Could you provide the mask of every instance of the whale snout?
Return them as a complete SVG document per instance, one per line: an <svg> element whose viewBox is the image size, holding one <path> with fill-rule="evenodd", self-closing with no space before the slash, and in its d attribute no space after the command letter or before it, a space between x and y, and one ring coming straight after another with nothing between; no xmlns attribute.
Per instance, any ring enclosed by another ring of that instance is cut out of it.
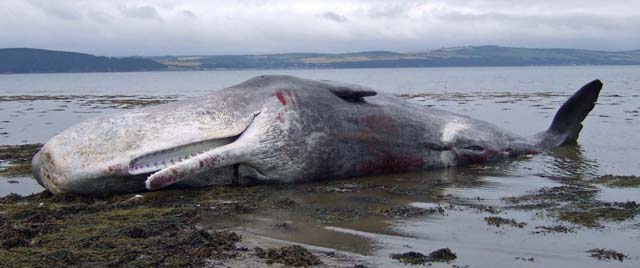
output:
<svg viewBox="0 0 640 268"><path fill-rule="evenodd" d="M99 194L107 192L115 193L134 192L144 190L144 176L132 176L128 174L126 162L121 164L114 162L95 162L79 161L78 156L72 154L68 154L62 147L58 146L54 142L51 144L47 144L33 157L31 169L33 176L40 185L55 194L62 193L93 194Z"/></svg>
<svg viewBox="0 0 640 268"><path fill-rule="evenodd" d="M32 159L31 164L31 171L33 176L40 186L45 187L42 177L41 168L40 160L41 154L39 150L34 156Z"/></svg>
<svg viewBox="0 0 640 268"><path fill-rule="evenodd" d="M57 168L58 164L56 160L53 156L48 146L44 145L40 151L35 154L32 160L31 170L34 177L39 184L53 193L59 193L60 191L59 186L62 181L63 184L66 180L65 177L60 175L59 169Z"/></svg>

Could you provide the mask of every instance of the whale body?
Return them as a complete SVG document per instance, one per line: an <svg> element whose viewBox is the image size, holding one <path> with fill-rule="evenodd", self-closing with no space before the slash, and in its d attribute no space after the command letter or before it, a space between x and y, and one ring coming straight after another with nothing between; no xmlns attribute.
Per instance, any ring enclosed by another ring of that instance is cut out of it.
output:
<svg viewBox="0 0 640 268"><path fill-rule="evenodd" d="M595 106L602 84L598 79L585 85L560 107L548 129L530 137L519 136L489 123L461 115L409 102L389 94L380 94L366 87L329 81L316 81L287 76L260 76L239 84L197 98L94 117L67 129L50 139L32 159L33 175L39 183L53 193L107 194L159 189L170 185L192 187L236 183L248 180L291 182L352 177L440 168L493 161L525 154L534 154L562 145L576 142L586 116Z"/></svg>

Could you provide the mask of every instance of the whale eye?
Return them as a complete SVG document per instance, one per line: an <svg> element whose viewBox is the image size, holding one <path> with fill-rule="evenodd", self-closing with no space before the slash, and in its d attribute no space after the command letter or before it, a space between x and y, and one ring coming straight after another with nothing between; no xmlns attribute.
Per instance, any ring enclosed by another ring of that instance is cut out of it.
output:
<svg viewBox="0 0 640 268"><path fill-rule="evenodd" d="M472 146L468 146L464 148L464 149L476 151L483 151L484 149L483 147L476 145L470 145Z"/></svg>

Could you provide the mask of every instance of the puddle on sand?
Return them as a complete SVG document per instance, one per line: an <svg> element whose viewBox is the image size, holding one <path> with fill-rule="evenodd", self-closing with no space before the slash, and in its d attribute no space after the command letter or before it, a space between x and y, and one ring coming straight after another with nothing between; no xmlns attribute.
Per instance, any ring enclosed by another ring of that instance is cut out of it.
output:
<svg viewBox="0 0 640 268"><path fill-rule="evenodd" d="M44 189L37 183L33 177L26 175L22 175L24 176L6 178L0 177L0 196L6 195L10 193L15 193L21 195L28 195L40 192Z"/></svg>

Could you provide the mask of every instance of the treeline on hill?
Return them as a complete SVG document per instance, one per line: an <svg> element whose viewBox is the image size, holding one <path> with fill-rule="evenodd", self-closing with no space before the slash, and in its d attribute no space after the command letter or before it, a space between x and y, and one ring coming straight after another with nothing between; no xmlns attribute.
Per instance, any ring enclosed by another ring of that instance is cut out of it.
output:
<svg viewBox="0 0 640 268"><path fill-rule="evenodd" d="M138 71L165 70L166 66L153 60L149 59L129 57L125 58L103 57L82 53L55 51L49 50L25 48L10 48L6 49L0 49L0 73L42 73L87 72L115 72Z"/></svg>
<svg viewBox="0 0 640 268"><path fill-rule="evenodd" d="M158 61L174 69L258 69L309 68L359 68L432 67L477 66L530 66L553 65L640 65L640 50L615 52L572 49L546 49L491 46L469 46L465 47L445 48L422 52L406 53L400 53L384 51L375 51L339 54L309 53L298 53L259 55L230 55L208 56L175 56L153 57Z"/></svg>

